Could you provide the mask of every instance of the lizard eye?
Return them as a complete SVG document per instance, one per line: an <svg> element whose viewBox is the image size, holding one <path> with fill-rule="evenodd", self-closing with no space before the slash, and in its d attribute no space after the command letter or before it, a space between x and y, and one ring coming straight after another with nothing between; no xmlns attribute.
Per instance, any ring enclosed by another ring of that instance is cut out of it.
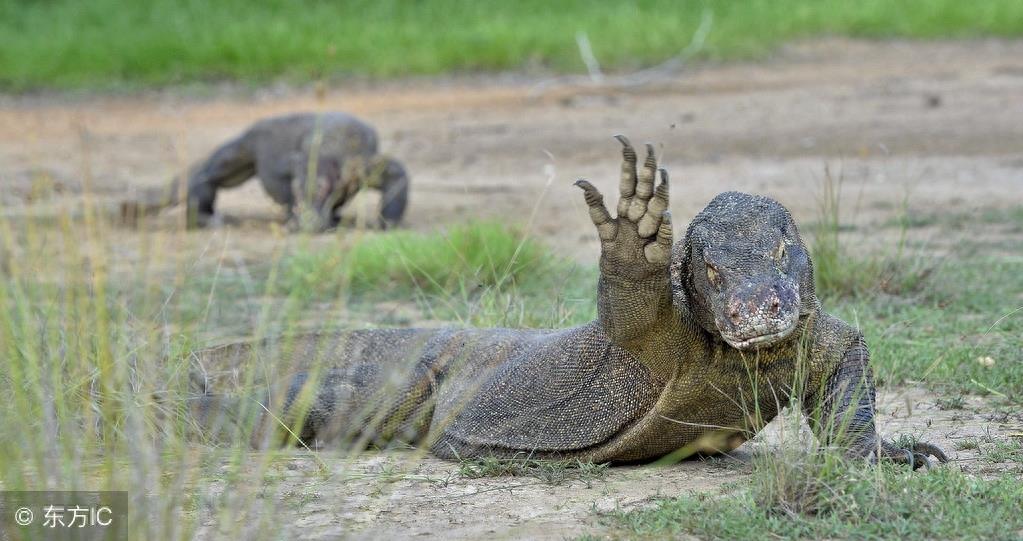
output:
<svg viewBox="0 0 1023 541"><path fill-rule="evenodd" d="M782 261L785 256L786 252L786 246L784 240L781 240L775 250L773 251L772 256L774 260L779 262Z"/></svg>
<svg viewBox="0 0 1023 541"><path fill-rule="evenodd" d="M708 263L707 266L707 276L710 283L717 288L720 288L721 284L721 277L718 271L714 267L714 266Z"/></svg>

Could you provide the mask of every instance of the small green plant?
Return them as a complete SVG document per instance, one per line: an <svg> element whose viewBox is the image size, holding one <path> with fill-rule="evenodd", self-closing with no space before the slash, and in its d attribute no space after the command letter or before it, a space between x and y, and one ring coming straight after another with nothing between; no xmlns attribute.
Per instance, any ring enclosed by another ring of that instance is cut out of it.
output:
<svg viewBox="0 0 1023 541"><path fill-rule="evenodd" d="M524 456L520 458L504 458L488 457L459 460L459 474L464 477L474 478L512 476L513 477L533 477L548 485L559 485L575 480L583 481L588 485L594 480L603 479L609 465L570 459L559 460L537 459Z"/></svg>
<svg viewBox="0 0 1023 541"><path fill-rule="evenodd" d="M980 444L978 440L974 438L966 438L955 442L955 449L960 451L967 450L980 450Z"/></svg>
<svg viewBox="0 0 1023 541"><path fill-rule="evenodd" d="M1023 442L1014 439L1012 440L995 440L990 446L983 450L983 455L986 460L992 462L1016 462L1023 463Z"/></svg>
<svg viewBox="0 0 1023 541"><path fill-rule="evenodd" d="M960 394L938 398L935 403L939 410L959 410L964 408L965 402L965 397L961 394Z"/></svg>
<svg viewBox="0 0 1023 541"><path fill-rule="evenodd" d="M894 295L907 295L920 291L937 266L937 261L919 254L907 253L906 236L908 226L905 221L899 221L899 240L893 250L888 253L879 254L863 249L852 249L842 236L845 230L842 220L843 203L841 198L843 181L842 175L834 176L826 166L822 193L819 200L818 220L811 229L813 236L811 248L817 292L823 297L837 298L867 296L879 293ZM905 215L906 201L904 200L900 217Z"/></svg>

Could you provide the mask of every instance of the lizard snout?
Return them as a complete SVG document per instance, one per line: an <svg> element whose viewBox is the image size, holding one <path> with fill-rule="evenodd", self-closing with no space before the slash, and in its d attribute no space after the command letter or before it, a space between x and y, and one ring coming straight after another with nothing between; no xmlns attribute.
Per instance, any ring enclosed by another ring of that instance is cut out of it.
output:
<svg viewBox="0 0 1023 541"><path fill-rule="evenodd" d="M717 317L717 326L723 338L734 347L742 349L756 345L761 346L772 344L786 337L794 328L798 320L800 301L798 291L793 284L780 280L750 281L735 288L727 294L723 317Z"/></svg>

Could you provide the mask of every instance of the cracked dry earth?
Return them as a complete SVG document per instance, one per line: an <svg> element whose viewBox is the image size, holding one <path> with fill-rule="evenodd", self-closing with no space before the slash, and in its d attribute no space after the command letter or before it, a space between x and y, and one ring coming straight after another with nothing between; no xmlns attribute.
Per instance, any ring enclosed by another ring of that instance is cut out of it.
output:
<svg viewBox="0 0 1023 541"><path fill-rule="evenodd" d="M790 208L799 224L815 222L826 168L843 182L842 221L867 250L890 246L898 232L882 226L907 210L927 217L947 212L970 217L1020 204L1023 190L1023 41L934 43L829 41L792 45L760 64L699 65L637 85L591 85L539 75L418 80L372 85L332 86L319 99L311 89L217 90L201 97L187 91L165 91L141 95L0 97L0 214L57 213L85 190L110 206L133 189L160 185L184 165L260 117L297 110L348 110L377 125L384 150L404 160L414 181L406 227L422 231L479 218L522 224L562 253L588 266L595 263L599 245L573 180L586 176L605 193L614 193L618 155L613 133L656 142L673 180L672 210L680 226L715 194L728 188L772 195ZM403 538L421 536L561 539L595 529L599 511L635 508L660 497L716 489L749 471L751 457L790 436L777 424L733 455L666 466L613 468L601 479L550 487L531 478L467 478L457 475L458 466L407 451L347 458L320 453L329 475L318 475L316 460L298 450L272 463L273 493L287 528L308 538ZM880 430L921 436L947 449L955 466L981 476L1019 470L1019 462L994 463L965 443L1003 440L1023 431L1021 414L1001 411L989 400L968 396L959 409L941 409L937 392L909 387L881 389ZM272 234L281 215L254 182L220 197L221 211L242 219L239 227L182 234L181 257L234 265L267 259L288 237ZM908 232L935 253L944 253L977 231L922 226ZM126 265L138 259L139 231L119 230ZM994 251L1020 232L991 226L982 232ZM58 192L41 199L30 188L40 173L53 177ZM168 230L178 217L172 212L147 225ZM313 246L329 249L334 236L312 239ZM208 519L212 511L200 504L198 514Z"/></svg>

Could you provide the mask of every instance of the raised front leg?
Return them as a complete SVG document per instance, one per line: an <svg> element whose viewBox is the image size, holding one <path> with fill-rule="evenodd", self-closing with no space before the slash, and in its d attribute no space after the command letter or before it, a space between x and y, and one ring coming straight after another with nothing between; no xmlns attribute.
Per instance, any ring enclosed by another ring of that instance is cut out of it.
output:
<svg viewBox="0 0 1023 541"><path fill-rule="evenodd" d="M849 457L870 457L872 461L884 459L910 465L914 469L931 465L928 456L933 456L943 463L949 460L940 448L928 443L918 442L910 449L900 447L884 439L877 433L874 420L875 414L875 388L869 363L869 353L862 336L857 336L847 349L839 365L826 381L821 391L805 399L803 407L812 428L820 441L826 445L834 445L842 448Z"/></svg>
<svg viewBox="0 0 1023 541"><path fill-rule="evenodd" d="M668 320L671 307L668 266L673 238L670 214L667 210L669 202L667 171L660 170L661 181L654 189L655 179L658 169L653 147L648 144L646 159L637 174L637 154L625 136L615 136L623 144L623 162L621 168L620 193L616 218L611 217L598 190L586 180L578 180L575 184L583 189L591 218L597 229L601 242L600 275L598 285L598 318L605 332L617 344L627 346L641 339L653 330L655 326Z"/></svg>

